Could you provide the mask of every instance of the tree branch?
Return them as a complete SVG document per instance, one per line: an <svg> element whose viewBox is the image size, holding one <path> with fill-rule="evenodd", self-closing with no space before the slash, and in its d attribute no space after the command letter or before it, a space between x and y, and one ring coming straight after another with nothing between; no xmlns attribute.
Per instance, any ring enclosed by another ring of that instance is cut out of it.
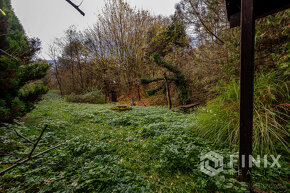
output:
<svg viewBox="0 0 290 193"><path fill-rule="evenodd" d="M65 143L63 143L59 145L51 148L39 153L34 156L30 157L32 158L27 158L21 161L17 162L13 165L5 169L0 172L0 175L2 175L8 171L18 166L18 165L26 163L28 161L38 157L46 153L59 147L63 145Z"/></svg>
<svg viewBox="0 0 290 193"><path fill-rule="evenodd" d="M206 31L207 31L212 35L223 44L224 44L224 41L222 40L214 33L209 29L200 16L198 11L196 9L192 2L190 0L190 4L193 9L193 10L195 13L195 14L203 26L205 27Z"/></svg>
<svg viewBox="0 0 290 193"><path fill-rule="evenodd" d="M34 144L34 142L33 142L29 139L21 134L15 129L13 129L14 131L17 135L30 143Z"/></svg>
<svg viewBox="0 0 290 193"><path fill-rule="evenodd" d="M37 146L41 138L48 126L49 125L45 125L45 126L40 135L38 139L34 145L28 157L28 159L31 159L32 154Z"/></svg>
<svg viewBox="0 0 290 193"><path fill-rule="evenodd" d="M69 4L73 6L77 11L79 11L80 14L84 16L85 16L85 14L81 9L80 11L79 6L75 5L72 1L68 0L66 0Z"/></svg>

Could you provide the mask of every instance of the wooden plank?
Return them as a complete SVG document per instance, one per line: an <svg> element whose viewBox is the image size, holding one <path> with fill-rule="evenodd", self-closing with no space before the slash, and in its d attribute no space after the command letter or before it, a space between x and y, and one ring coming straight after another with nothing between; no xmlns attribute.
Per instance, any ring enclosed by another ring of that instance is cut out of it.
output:
<svg viewBox="0 0 290 193"><path fill-rule="evenodd" d="M254 48L255 26L254 9L253 0L242 0L241 7L242 11L241 18L241 56L240 89L240 133L239 156L239 179L242 181L247 183L250 189L252 185L251 182L251 169L249 163L249 156L252 155L252 144L253 122L253 101L254 79Z"/></svg>

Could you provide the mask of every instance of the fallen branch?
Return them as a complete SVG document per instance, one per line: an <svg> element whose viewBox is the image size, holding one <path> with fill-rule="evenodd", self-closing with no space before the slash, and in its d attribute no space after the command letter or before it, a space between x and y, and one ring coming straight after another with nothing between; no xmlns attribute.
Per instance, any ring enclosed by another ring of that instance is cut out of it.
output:
<svg viewBox="0 0 290 193"><path fill-rule="evenodd" d="M50 165L48 166L58 165L56 164L52 164L38 163L23 163L23 165ZM0 165L12 165L18 163L16 162L0 162Z"/></svg>
<svg viewBox="0 0 290 193"><path fill-rule="evenodd" d="M8 171L18 166L18 165L26 163L26 162L38 157L46 153L59 147L63 145L64 143L61 144L46 150L35 155L29 158L27 158L21 161L15 162L15 164L5 169L0 172L0 175L2 175Z"/></svg>
<svg viewBox="0 0 290 193"><path fill-rule="evenodd" d="M8 156L11 157L25 157L27 155L15 155L4 153L6 154L0 154L0 157Z"/></svg>
<svg viewBox="0 0 290 193"><path fill-rule="evenodd" d="M45 126L40 135L38 139L34 145L28 157L28 159L30 159L32 155L32 154L37 146L40 140L48 126L49 125L45 125Z"/></svg>
<svg viewBox="0 0 290 193"><path fill-rule="evenodd" d="M15 129L13 129L17 135L30 143L34 144L34 142L33 142L29 139L21 134Z"/></svg>

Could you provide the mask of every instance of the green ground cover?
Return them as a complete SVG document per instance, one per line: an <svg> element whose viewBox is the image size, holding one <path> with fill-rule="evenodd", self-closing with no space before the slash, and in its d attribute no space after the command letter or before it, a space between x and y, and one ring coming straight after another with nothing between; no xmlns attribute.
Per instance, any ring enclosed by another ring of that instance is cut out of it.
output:
<svg viewBox="0 0 290 193"><path fill-rule="evenodd" d="M110 110L114 105L101 105L70 103L66 102L57 95L56 91L50 91L31 113L15 123L5 125L0 128L0 150L14 154L28 154L32 146L16 135L12 128L16 129L22 134L35 141L46 123L48 128L37 149L36 153L65 142L63 146L27 163L54 164L56 165L21 165L0 177L0 192L217 192L245 192L244 186L236 180L235 166L233 170L224 165L224 171L215 177L210 177L200 171L200 154L214 151L224 156L226 162L232 152L222 146L214 145L197 136L197 128L194 123L195 115L173 112L161 107L135 107L130 111L119 112ZM289 172L288 162L283 160L283 155L279 162L282 168L254 169L253 174L256 187L274 192L285 192L289 186L288 180ZM7 156L0 158L2 162L11 162L20 159ZM0 165L1 171L9 165Z"/></svg>

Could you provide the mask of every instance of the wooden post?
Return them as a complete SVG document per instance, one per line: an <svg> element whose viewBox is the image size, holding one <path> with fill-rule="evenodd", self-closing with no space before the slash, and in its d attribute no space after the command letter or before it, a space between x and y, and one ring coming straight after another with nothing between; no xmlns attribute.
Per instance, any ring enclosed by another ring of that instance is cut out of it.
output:
<svg viewBox="0 0 290 193"><path fill-rule="evenodd" d="M132 96L131 101L131 106L136 106L135 101L134 103L134 98Z"/></svg>
<svg viewBox="0 0 290 193"><path fill-rule="evenodd" d="M142 101L141 100L140 87L140 85L138 85L137 88L137 94L138 102Z"/></svg>
<svg viewBox="0 0 290 193"><path fill-rule="evenodd" d="M249 156L252 155L252 144L253 122L253 102L254 80L254 48L255 26L254 9L253 0L242 0L241 3L241 56L240 88L240 128L239 161L239 177L240 181L246 182L251 190L251 169L249 163Z"/></svg>
<svg viewBox="0 0 290 193"><path fill-rule="evenodd" d="M171 97L170 94L170 90L167 77L165 71L164 73L164 77L166 88L166 93L168 104L168 108L171 109L172 107Z"/></svg>

